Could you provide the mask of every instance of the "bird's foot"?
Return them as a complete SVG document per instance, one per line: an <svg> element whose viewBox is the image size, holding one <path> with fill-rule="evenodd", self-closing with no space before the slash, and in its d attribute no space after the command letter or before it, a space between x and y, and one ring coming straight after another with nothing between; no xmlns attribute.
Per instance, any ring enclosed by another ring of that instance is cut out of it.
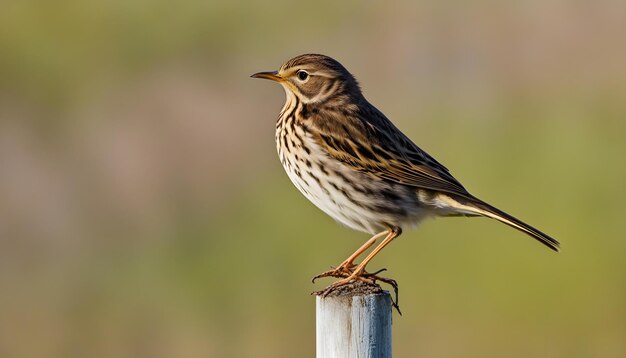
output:
<svg viewBox="0 0 626 358"><path fill-rule="evenodd" d="M333 277L344 278L336 282L335 282L323 290L315 292L314 293L323 297L326 297L340 288L351 283L362 282L372 285L377 285L377 281L383 282L393 287L395 295L395 300L392 299L392 305L398 312L401 315L398 303L398 285L396 280L379 276L377 275L387 269L381 269L375 272L371 273L366 272L364 269L353 271L354 265L353 266L348 268L341 266L335 269L332 269L314 277L312 281L315 282L316 279L324 277Z"/></svg>
<svg viewBox="0 0 626 358"><path fill-rule="evenodd" d="M358 274L355 272L349 272L332 270L319 275L315 278L326 277L342 277L342 279L333 283L326 288L320 291L314 292L316 294L323 297L326 297L332 293L337 291L347 285L354 283L362 282L368 285L375 285L374 280L366 276L362 273Z"/></svg>
<svg viewBox="0 0 626 358"><path fill-rule="evenodd" d="M402 315L401 310L400 312L398 301L399 297L398 293L399 291L399 287L397 281L393 279L384 277L378 276L378 273L382 272L387 270L384 268L372 273L364 273L364 276L372 280L375 285L378 281L383 282L393 287L395 296L395 300L392 299L392 304L399 314Z"/></svg>
<svg viewBox="0 0 626 358"><path fill-rule="evenodd" d="M331 265L331 270L319 274L312 278L312 283L315 283L316 279L327 277L346 278L350 276L353 272L354 265L352 264L348 266L343 264L338 267L334 269Z"/></svg>

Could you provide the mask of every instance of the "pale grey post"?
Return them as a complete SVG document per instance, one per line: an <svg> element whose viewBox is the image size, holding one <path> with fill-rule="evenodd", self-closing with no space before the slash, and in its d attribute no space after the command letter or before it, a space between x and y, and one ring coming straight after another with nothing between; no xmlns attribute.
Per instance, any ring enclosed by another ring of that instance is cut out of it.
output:
<svg viewBox="0 0 626 358"><path fill-rule="evenodd" d="M342 292L338 295L330 295L326 297L316 296L316 358L391 358L392 307L390 293L382 291L374 293L352 292Z"/></svg>

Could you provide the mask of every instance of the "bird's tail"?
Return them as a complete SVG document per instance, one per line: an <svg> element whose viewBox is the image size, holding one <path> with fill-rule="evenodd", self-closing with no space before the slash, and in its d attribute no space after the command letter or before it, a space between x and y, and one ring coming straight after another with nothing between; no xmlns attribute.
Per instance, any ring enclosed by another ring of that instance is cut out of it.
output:
<svg viewBox="0 0 626 358"><path fill-rule="evenodd" d="M469 198L457 198L458 204L462 206L465 211L494 219L525 233L537 240L551 249L557 252L559 251L560 243L556 240L546 234L501 210L475 197Z"/></svg>

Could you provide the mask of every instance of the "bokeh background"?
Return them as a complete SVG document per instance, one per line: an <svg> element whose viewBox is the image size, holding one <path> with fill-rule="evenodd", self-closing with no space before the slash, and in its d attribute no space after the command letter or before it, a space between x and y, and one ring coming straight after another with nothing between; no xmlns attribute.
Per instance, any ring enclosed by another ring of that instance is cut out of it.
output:
<svg viewBox="0 0 626 358"><path fill-rule="evenodd" d="M626 3L622 1L417 2L345 1L294 2L74 0L41 1L23 0L2 3L0 28L0 357L312 357L314 353L314 298L308 294L331 281L310 284L309 278L342 260L369 237L337 225L302 197L285 176L274 151L274 124L285 97L278 84L248 78L253 72L277 69L283 61L301 53L320 52L337 58L360 79L365 95L419 145L448 166L470 191L553 235L563 243L562 254L555 254L514 230L485 219L439 219L407 231L372 262L371 268L383 267L400 282L400 302L404 316L394 316L394 355L400 357L626 357L626 242L624 222L626 207Z"/></svg>

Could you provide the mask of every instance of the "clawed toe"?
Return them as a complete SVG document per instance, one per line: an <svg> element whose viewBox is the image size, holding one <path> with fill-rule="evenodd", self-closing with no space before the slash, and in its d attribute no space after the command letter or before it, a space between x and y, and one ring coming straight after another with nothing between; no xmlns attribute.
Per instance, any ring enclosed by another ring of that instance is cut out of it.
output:
<svg viewBox="0 0 626 358"><path fill-rule="evenodd" d="M355 266L349 267L345 267L341 266L337 268L330 268L332 269L325 272L324 272L313 277L311 281L313 282L314 284L317 279L327 277L346 278L353 274L352 267L354 267Z"/></svg>
<svg viewBox="0 0 626 358"><path fill-rule="evenodd" d="M326 288L320 291L314 292L316 294L322 297L326 297L332 293L336 291L344 289L348 285L353 284L357 282L362 282L369 285L373 285L376 283L372 279L359 275L360 276L347 277L339 281L335 282Z"/></svg>
<svg viewBox="0 0 626 358"><path fill-rule="evenodd" d="M371 274L367 274L366 277L370 279L375 283L378 281L383 282L393 287L395 295L395 300L392 299L392 304L399 314L402 315L402 314L399 308L398 297L399 297L398 293L399 289L397 281L393 279L378 276L375 274L384 271L385 269L381 270L380 270L375 273Z"/></svg>
<svg viewBox="0 0 626 358"><path fill-rule="evenodd" d="M326 297L333 292L345 285L359 281L369 284L375 284L378 282L383 282L394 288L395 300L392 299L392 305L401 316L401 313L398 303L398 292L399 290L397 281L393 279L379 276L378 274L387 270L383 268L370 274L364 270L360 271L353 271L346 268L338 267L340 268L333 269L318 275L311 279L314 283L316 279L326 277L333 277L342 278L342 279L332 284L323 290L315 292L313 293L322 297Z"/></svg>
<svg viewBox="0 0 626 358"><path fill-rule="evenodd" d="M372 273L364 272L363 276L370 277L378 277L377 275L382 272L387 271L387 269L386 268L382 268Z"/></svg>

